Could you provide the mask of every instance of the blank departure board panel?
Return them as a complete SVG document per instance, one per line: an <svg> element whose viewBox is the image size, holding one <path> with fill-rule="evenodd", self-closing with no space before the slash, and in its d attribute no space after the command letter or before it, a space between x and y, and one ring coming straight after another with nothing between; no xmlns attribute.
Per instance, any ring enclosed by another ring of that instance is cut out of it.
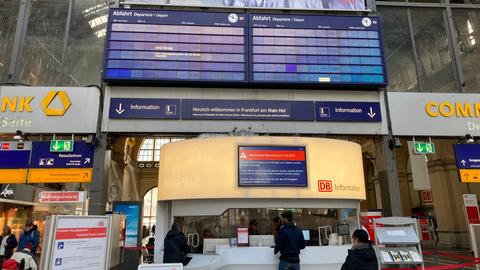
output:
<svg viewBox="0 0 480 270"><path fill-rule="evenodd" d="M104 81L202 81L207 82L211 81L242 82L247 80L246 61L246 32L247 20L245 14L152 10L110 9L108 30L105 54Z"/></svg>
<svg viewBox="0 0 480 270"><path fill-rule="evenodd" d="M328 16L256 14L249 14L251 65L250 63L251 81L263 83L283 83L341 85L361 85L382 86L387 84L381 39L380 22L379 17L349 16Z"/></svg>

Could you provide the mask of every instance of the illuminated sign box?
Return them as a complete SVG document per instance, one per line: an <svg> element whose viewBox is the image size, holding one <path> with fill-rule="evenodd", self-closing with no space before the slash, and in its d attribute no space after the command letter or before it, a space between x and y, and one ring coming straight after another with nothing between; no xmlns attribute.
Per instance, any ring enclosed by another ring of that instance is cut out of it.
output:
<svg viewBox="0 0 480 270"><path fill-rule="evenodd" d="M291 84L333 86L350 86L378 87L387 85L386 70L384 60L379 17L351 16L302 15L262 14L150 10L111 9L109 17L103 79L108 82L137 82L152 83L162 81L181 83L192 82L235 84L243 83L258 84Z"/></svg>

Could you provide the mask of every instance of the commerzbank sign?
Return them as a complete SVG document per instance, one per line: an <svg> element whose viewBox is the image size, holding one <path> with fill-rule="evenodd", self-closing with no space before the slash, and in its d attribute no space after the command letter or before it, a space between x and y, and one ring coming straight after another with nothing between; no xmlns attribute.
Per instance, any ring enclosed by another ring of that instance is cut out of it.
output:
<svg viewBox="0 0 480 270"><path fill-rule="evenodd" d="M6 87L0 87L0 133L14 133L19 130L25 133L93 133L96 131L99 107L100 94L98 88L74 87L13 87L8 86Z"/></svg>
<svg viewBox="0 0 480 270"><path fill-rule="evenodd" d="M469 134L476 136L480 136L480 99L478 95L474 94L455 94L407 93L388 93L389 107L394 135L429 136L462 136Z"/></svg>

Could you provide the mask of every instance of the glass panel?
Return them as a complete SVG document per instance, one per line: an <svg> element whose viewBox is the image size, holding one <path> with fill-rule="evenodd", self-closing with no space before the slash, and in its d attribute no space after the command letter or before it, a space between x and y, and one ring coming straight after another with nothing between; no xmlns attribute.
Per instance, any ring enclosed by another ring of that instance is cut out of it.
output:
<svg viewBox="0 0 480 270"><path fill-rule="evenodd" d="M453 10L453 15L454 23L457 33L457 43L459 46L462 63L462 67L465 79L465 89L469 92L480 92L479 84L480 86L480 46L480 11L469 10Z"/></svg>
<svg viewBox="0 0 480 270"><path fill-rule="evenodd" d="M274 222L275 218L280 216L284 210L283 208L255 208L249 209L242 208L238 209L229 209L219 216L198 216L176 217L175 221L183 226L183 231L186 235L191 234L198 234L200 237L200 246L191 250L196 253L203 253L204 244L204 239L219 238L229 239L237 237L237 228L241 227L248 228L250 235L255 235L258 237L265 236L261 240L249 242L251 246L271 246L271 243L274 239L279 224ZM312 209L299 208L295 209L290 209L294 214L293 218L295 223L304 231L304 235L308 234L310 239L306 241L306 245L311 246L328 245L328 240L325 235L325 230L319 230L319 227L331 227L332 232L343 236L342 243L348 243L352 232L357 228L357 213L356 209ZM340 230L344 229L343 234Z"/></svg>
<svg viewBox="0 0 480 270"><path fill-rule="evenodd" d="M107 13L108 9L103 0L76 0L74 4L71 21L69 37L66 50L66 57L64 63L64 80L67 85L84 85L95 84L99 85L101 81L101 73L103 61L103 48L106 31Z"/></svg>
<svg viewBox="0 0 480 270"><path fill-rule="evenodd" d="M422 68L421 73L424 91L433 92L455 92L460 91L454 76L451 48L449 46L445 24L444 11L440 9L434 9L418 8L416 9L411 9L414 37L420 63Z"/></svg>
<svg viewBox="0 0 480 270"><path fill-rule="evenodd" d="M19 0L2 0L0 3L0 83L5 82L8 78L8 68L10 60L11 53L15 32L19 9Z"/></svg>
<svg viewBox="0 0 480 270"><path fill-rule="evenodd" d="M61 65L65 32L66 24L68 13L69 1L59 0L43 0L41 1L32 1L31 13L29 19L20 71L20 82L32 85L60 85L61 81Z"/></svg>
<svg viewBox="0 0 480 270"><path fill-rule="evenodd" d="M418 91L418 81L412 45L408 27L407 11L403 8L379 7L379 12L382 19L384 41L384 52L386 60L388 77L389 82L388 89L395 91Z"/></svg>
<svg viewBox="0 0 480 270"><path fill-rule="evenodd" d="M480 4L480 0L450 0L450 3L461 4Z"/></svg>

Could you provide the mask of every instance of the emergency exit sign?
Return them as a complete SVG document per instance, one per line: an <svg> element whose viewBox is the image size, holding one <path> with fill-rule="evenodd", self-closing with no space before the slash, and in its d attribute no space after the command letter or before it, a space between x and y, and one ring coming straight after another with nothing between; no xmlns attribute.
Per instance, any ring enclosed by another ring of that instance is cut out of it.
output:
<svg viewBox="0 0 480 270"><path fill-rule="evenodd" d="M435 147L434 143L416 142L414 145L414 150L415 154L435 154Z"/></svg>
<svg viewBox="0 0 480 270"><path fill-rule="evenodd" d="M73 140L52 140L50 144L50 152L73 152L74 142Z"/></svg>

